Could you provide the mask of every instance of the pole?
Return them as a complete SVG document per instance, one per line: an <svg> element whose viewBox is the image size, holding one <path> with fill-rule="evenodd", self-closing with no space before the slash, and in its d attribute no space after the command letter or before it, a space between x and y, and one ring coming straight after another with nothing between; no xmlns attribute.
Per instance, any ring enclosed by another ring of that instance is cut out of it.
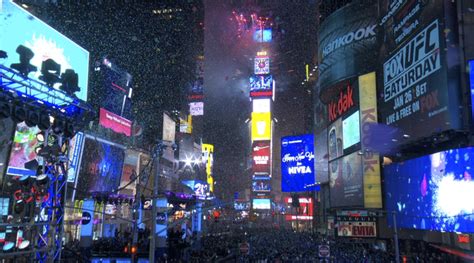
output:
<svg viewBox="0 0 474 263"><path fill-rule="evenodd" d="M394 211L392 211L393 219L394 236L395 248L395 261L396 263L400 263L400 256L398 240L398 233L396 221L396 212Z"/></svg>
<svg viewBox="0 0 474 263"><path fill-rule="evenodd" d="M160 161L161 157L162 147L161 142L158 146L157 153L154 153L158 155L155 159L156 165L156 170L154 174L153 173L154 184L153 189L152 210L152 228L149 252L149 262L155 262L156 239L156 219L158 211L157 210L158 198L157 200L158 192L158 176L160 172Z"/></svg>

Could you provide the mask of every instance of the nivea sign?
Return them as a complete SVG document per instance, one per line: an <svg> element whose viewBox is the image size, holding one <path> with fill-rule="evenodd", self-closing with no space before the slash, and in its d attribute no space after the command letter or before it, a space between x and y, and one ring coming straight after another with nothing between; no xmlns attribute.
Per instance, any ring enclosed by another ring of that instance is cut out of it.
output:
<svg viewBox="0 0 474 263"><path fill-rule="evenodd" d="M281 159L282 187L282 192L299 192L319 190L319 185L316 184L315 177L316 173L314 169L315 160L314 149L314 138L312 134L306 135L282 137L281 142Z"/></svg>

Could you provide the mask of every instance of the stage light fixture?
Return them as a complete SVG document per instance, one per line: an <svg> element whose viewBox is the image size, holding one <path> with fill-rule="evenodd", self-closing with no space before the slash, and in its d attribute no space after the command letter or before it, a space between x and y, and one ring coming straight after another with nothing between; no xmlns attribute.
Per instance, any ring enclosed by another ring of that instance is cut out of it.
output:
<svg viewBox="0 0 474 263"><path fill-rule="evenodd" d="M42 62L41 71L42 75L38 78L41 80L45 82L48 86L53 87L55 83L57 83L61 81L60 76L61 69L61 65L57 63L52 59L48 59Z"/></svg>
<svg viewBox="0 0 474 263"><path fill-rule="evenodd" d="M49 179L48 175L45 173L41 173L41 174L37 176L36 180L36 184L41 187L46 186L49 180Z"/></svg>
<svg viewBox="0 0 474 263"><path fill-rule="evenodd" d="M24 107L20 106L15 106L15 108L11 117L14 122L19 123L24 121L27 117L27 111Z"/></svg>
<svg viewBox="0 0 474 263"><path fill-rule="evenodd" d="M10 67L20 72L20 74L26 77L27 77L30 72L38 71L36 67L30 64L30 60L34 57L34 53L28 48L22 45L19 45L16 50L16 51L19 55L19 57L20 63L16 63L12 64L11 65Z"/></svg>
<svg viewBox="0 0 474 263"><path fill-rule="evenodd" d="M59 134L63 132L65 128L66 124L64 121L60 120L57 118L55 118L53 124L53 132L57 134Z"/></svg>
<svg viewBox="0 0 474 263"><path fill-rule="evenodd" d="M31 110L27 112L27 118L26 116L25 122L29 127L33 127L38 125L40 121L40 113L39 113L34 110Z"/></svg>
<svg viewBox="0 0 474 263"><path fill-rule="evenodd" d="M23 250L29 247L30 243L30 241L28 240L22 240L18 245L18 249L21 250Z"/></svg>
<svg viewBox="0 0 474 263"><path fill-rule="evenodd" d="M51 122L50 124L50 119L48 113L44 112L42 113L41 113L39 118L38 127L41 130L45 130L49 129Z"/></svg>
<svg viewBox="0 0 474 263"><path fill-rule="evenodd" d="M35 152L38 156L39 155L40 151L41 153L44 147L45 146L41 145L35 148Z"/></svg>
<svg viewBox="0 0 474 263"><path fill-rule="evenodd" d="M46 136L44 131L42 131L38 133L37 132L36 137L37 141L41 143L45 141L46 137L44 136Z"/></svg>
<svg viewBox="0 0 474 263"><path fill-rule="evenodd" d="M17 200L14 205L14 210L15 214L20 214L24 211L25 205L24 201L21 199L19 200Z"/></svg>
<svg viewBox="0 0 474 263"><path fill-rule="evenodd" d="M3 246L2 250L4 251L2 252L8 252L12 250L13 250L14 246L15 243L13 242L6 241Z"/></svg>
<svg viewBox="0 0 474 263"><path fill-rule="evenodd" d="M0 59L4 59L8 58L7 52L3 50L0 50Z"/></svg>
<svg viewBox="0 0 474 263"><path fill-rule="evenodd" d="M11 107L9 103L1 101L0 104L0 119L7 118L11 116Z"/></svg>
<svg viewBox="0 0 474 263"><path fill-rule="evenodd" d="M68 94L72 96L75 94L73 93L80 91L80 89L78 86L78 75L75 71L71 69L67 69L62 75L61 73L61 80L62 84L59 88L64 91Z"/></svg>

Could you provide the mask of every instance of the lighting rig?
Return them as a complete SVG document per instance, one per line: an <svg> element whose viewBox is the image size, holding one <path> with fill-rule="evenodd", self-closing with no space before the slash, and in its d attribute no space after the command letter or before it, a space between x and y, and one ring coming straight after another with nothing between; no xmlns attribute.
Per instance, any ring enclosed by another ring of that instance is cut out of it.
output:
<svg viewBox="0 0 474 263"><path fill-rule="evenodd" d="M2 251L4 257L12 257L23 256L32 259L34 254L37 262L59 262L61 258L65 196L66 192L68 162L69 140L95 116L95 112L90 105L76 97L74 93L80 90L78 86L78 76L73 70L68 69L60 76L61 66L52 59L46 60L42 63L40 81L27 77L32 72L37 71L36 67L30 64L30 60L34 57L34 53L27 47L20 45L16 50L20 58L18 63L13 64L9 67L0 64L0 118L11 118L15 123L25 122L27 126L32 127L36 126L42 131L36 135L36 139L40 144L35 150L37 158L24 164L26 169L33 171L27 175L11 177L11 184L16 187L13 196L12 214L8 218L7 222L0 224L4 228L16 230L16 240L5 242ZM8 56L6 52L0 50L0 61ZM52 87L57 83L61 83L59 89Z"/></svg>

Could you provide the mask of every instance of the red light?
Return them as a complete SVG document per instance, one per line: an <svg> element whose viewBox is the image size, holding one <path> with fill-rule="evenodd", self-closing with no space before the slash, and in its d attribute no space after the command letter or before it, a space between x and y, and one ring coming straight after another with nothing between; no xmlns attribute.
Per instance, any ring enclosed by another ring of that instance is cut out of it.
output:
<svg viewBox="0 0 474 263"><path fill-rule="evenodd" d="M132 254L136 254L137 252L137 247L136 246L132 246L131 248L131 252Z"/></svg>

